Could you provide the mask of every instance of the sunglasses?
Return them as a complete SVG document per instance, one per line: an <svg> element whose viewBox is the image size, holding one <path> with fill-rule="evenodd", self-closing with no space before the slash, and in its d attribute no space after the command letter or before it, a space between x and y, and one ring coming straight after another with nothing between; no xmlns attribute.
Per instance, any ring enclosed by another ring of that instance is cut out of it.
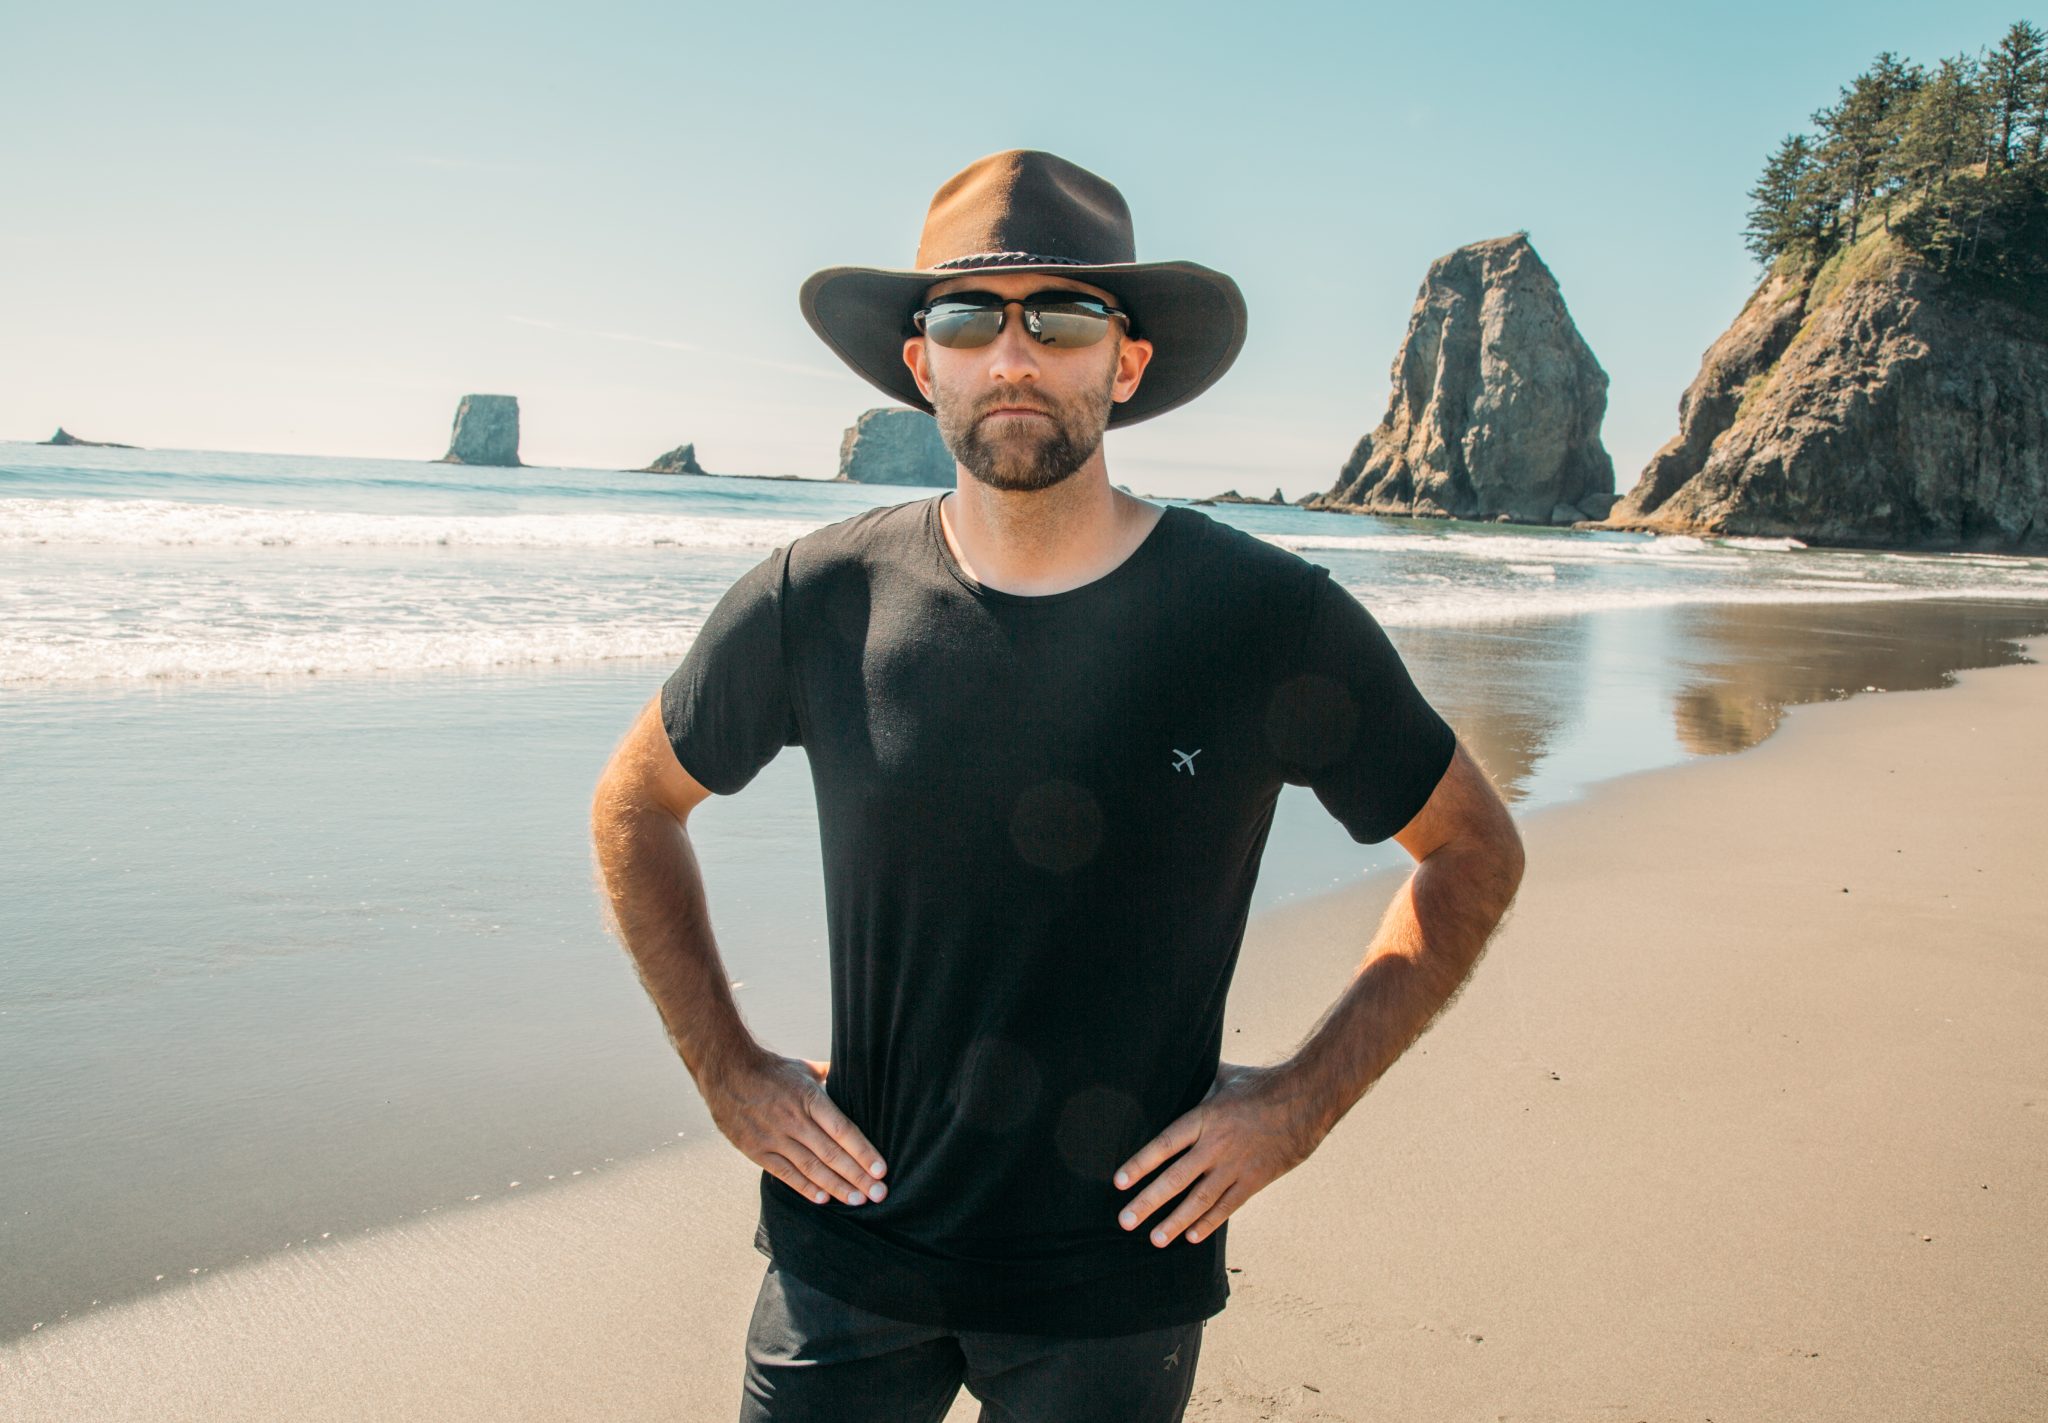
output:
<svg viewBox="0 0 2048 1423"><path fill-rule="evenodd" d="M1041 344L1061 349L1094 345L1108 332L1112 317L1123 317L1128 325L1128 314L1098 299L1071 290L1049 289L1024 298L1004 298L988 291L965 291L948 294L911 314L917 330L941 346L957 349L977 348L993 342L1006 324L1009 305L1021 306L1025 330Z"/></svg>

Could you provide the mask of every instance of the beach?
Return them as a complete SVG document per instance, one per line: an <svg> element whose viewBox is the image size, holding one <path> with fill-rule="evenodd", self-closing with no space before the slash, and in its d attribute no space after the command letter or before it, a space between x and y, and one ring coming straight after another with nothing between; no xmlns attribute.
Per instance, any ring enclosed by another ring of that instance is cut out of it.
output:
<svg viewBox="0 0 2048 1423"><path fill-rule="evenodd" d="M1303 1165L1240 1210L1229 1237L1234 1297L1207 1330L1190 1419L2023 1419L2048 1417L2048 1294L2038 1284L2039 1242L2048 1238L2048 913L2034 888L2048 765L2038 753L2048 668L2030 663L1962 671L1955 686L1793 705L1761 746L1623 776L1520 816L1530 857L1522 894L1462 995ZM756 1172L716 1142L663 1149L551 1187L305 1243L40 1328L0 1346L0 1412L13 1419L725 1418L737 1410L741 1341L762 1262L750 1247ZM1401 874L1382 870L1335 891L1272 906L1253 919L1231 1003L1227 1053L1260 1062L1285 1053L1342 985Z"/></svg>
<svg viewBox="0 0 2048 1423"><path fill-rule="evenodd" d="M1413 7L1075 9L1118 89L1190 99L1048 151L1078 86L1029 84L986 125L901 128L872 78L903 63L901 28L846 9L370 7L360 13L19 6L3 252L17 281L0 368L0 1423L734 1419L769 1246L813 1286L886 1311L1083 1333L1177 1322L1104 1270L1204 1278L1203 1324L1142 1361L1200 1423L2044 1423L2048 1419L2048 52L2048 27L1953 6L1713 8ZM1455 730L1456 821L1504 839L1475 763L1522 834L1518 897L1412 1046L1315 1054L1333 1079L1384 1071L1309 1155L1169 1260L1097 1255L1118 1211L1107 1178L1207 1085L1288 1062L1354 987L1445 978L1366 960L1417 868L1388 818L1425 820L1402 768L1438 764ZM880 1199L777 1188L719 1127L803 1171L783 1098L725 1089L733 1045L812 1065L887 1172ZM664 723L697 791L677 861L620 789ZM1137 1423L1096 1373L986 1422ZM917 115L988 109L972 67L923 63ZM853 1372L825 1369L830 1423L902 1423ZM793 1293L797 1363L836 1362ZM972 1384L924 1411L981 1423ZM949 9L955 39L1015 23ZM798 1241L839 1228L836 1267Z"/></svg>

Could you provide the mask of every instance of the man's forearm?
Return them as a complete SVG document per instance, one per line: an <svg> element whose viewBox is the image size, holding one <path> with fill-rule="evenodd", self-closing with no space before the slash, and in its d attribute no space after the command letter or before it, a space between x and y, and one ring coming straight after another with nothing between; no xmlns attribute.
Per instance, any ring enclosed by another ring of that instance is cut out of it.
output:
<svg viewBox="0 0 2048 1423"><path fill-rule="evenodd" d="M1286 1065L1298 1076L1303 1124L1315 1141L1325 1135L1440 1013L1467 978L1514 895L1522 873L1519 844L1507 848L1476 844L1444 846L1420 863L1387 909L1362 965L1345 994L1332 1006Z"/></svg>
<svg viewBox="0 0 2048 1423"><path fill-rule="evenodd" d="M593 811L594 840L615 933L620 937L679 1054L700 1085L738 1063L758 1057L762 1050L743 1024L712 933L702 876L686 832L673 816L656 807L602 802Z"/></svg>

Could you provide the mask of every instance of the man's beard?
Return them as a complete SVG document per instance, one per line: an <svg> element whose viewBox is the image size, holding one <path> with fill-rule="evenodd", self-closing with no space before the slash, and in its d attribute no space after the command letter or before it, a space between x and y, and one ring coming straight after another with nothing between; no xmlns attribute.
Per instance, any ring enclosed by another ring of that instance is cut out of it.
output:
<svg viewBox="0 0 2048 1423"><path fill-rule="evenodd" d="M1081 395L1063 409L1034 394L999 392L976 404L945 398L943 387L937 392L936 417L942 440L951 454L978 481L992 488L1025 491L1043 489L1060 483L1086 464L1099 447L1114 403L1112 397L1117 371L1112 363L1103 386L1092 395ZM1010 402L1042 412L1051 418L1007 417L990 423L981 417Z"/></svg>

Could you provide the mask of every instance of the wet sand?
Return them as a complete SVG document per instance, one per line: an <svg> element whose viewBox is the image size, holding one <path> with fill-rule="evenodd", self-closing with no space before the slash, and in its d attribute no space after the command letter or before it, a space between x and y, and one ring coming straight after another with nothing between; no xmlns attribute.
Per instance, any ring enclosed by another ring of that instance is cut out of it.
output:
<svg viewBox="0 0 2048 1423"><path fill-rule="evenodd" d="M2022 1419L2048 1416L2048 1291L2039 1286L2040 1242L2048 1237L2048 916L2032 878L2047 846L2048 760L2039 754L2048 666L1966 670L1957 687L1794 706L1761 747L1632 776L1524 817L1530 867L1521 898L1461 998L1304 1165L1249 1204L1232 1223L1233 1300L1209 1328L1191 1419ZM0 1414L13 1419L730 1418L737 1407L740 1341L762 1262L750 1249L755 1173L735 1152L673 1148L565 1186L301 1247L56 1324L0 1347ZM1399 876L1391 873L1256 918L1232 1000L1230 1054L1254 1062L1283 1053L1339 990Z"/></svg>

